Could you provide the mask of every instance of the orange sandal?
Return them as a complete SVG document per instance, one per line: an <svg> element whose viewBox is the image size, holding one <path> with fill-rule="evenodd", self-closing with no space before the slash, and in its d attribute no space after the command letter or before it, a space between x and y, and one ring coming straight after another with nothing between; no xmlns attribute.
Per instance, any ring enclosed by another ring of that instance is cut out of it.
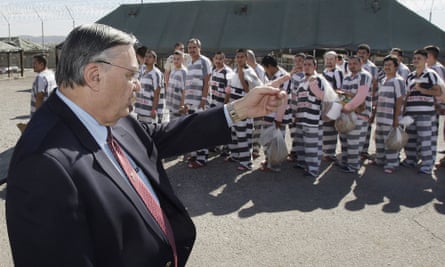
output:
<svg viewBox="0 0 445 267"><path fill-rule="evenodd" d="M392 174L394 171L394 169L390 168L386 168L385 167L384 172L388 174Z"/></svg>
<svg viewBox="0 0 445 267"><path fill-rule="evenodd" d="M205 166L205 163L203 163L199 161L195 160L196 161L190 161L188 165L189 168L194 168L192 169L200 168Z"/></svg>

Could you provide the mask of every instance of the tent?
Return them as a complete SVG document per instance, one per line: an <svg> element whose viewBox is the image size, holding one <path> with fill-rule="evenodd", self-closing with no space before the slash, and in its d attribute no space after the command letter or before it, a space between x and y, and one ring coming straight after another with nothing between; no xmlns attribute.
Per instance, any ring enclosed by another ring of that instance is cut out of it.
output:
<svg viewBox="0 0 445 267"><path fill-rule="evenodd" d="M4 37L0 37L0 41L2 41L17 47L21 48L23 52L23 58L19 60L23 61L22 62L21 65L28 67L32 67L32 59L34 55L42 54L47 55L49 54L49 48L44 47L40 44L25 39L21 37L10 37L12 38ZM18 61L19 59L15 60Z"/></svg>
<svg viewBox="0 0 445 267"><path fill-rule="evenodd" d="M0 73L7 73L9 78L11 76L11 72L17 72L19 67L15 68L16 66L11 67L11 55L14 54L18 54L19 56L20 67L21 71L21 75L23 76L24 69L23 68L23 49L19 47L10 44L2 41L0 41L0 58L2 62L2 63L0 67ZM6 65L4 62L2 61L6 61Z"/></svg>
<svg viewBox="0 0 445 267"><path fill-rule="evenodd" d="M0 41L5 42L11 45L21 48L26 53L34 53L32 54L40 53L45 54L43 53L48 53L49 49L41 46L40 44L24 39L20 37L10 37L12 38L4 37L0 37Z"/></svg>
<svg viewBox="0 0 445 267"><path fill-rule="evenodd" d="M21 51L22 49L18 47L12 45L2 41L0 41L0 53L12 53Z"/></svg>
<svg viewBox="0 0 445 267"><path fill-rule="evenodd" d="M361 43L368 43L374 51L387 51L394 47L399 47L406 51L411 51L429 44L445 47L445 33L441 30L394 0L282 0L215 0L211 1L199 1L152 3L122 5L97 22L107 24L135 35L141 43L163 55L171 53L174 45L178 41L185 42L192 37L200 38L203 52L213 52L219 50L232 53L238 48L251 48L261 55L274 51L296 51L331 48L342 48L353 50Z"/></svg>

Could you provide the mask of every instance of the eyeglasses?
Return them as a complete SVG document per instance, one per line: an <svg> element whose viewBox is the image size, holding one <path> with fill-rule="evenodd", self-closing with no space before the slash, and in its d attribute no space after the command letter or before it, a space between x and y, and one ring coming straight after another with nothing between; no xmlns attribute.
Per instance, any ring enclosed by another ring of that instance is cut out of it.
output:
<svg viewBox="0 0 445 267"><path fill-rule="evenodd" d="M139 72L133 69L132 69L122 66L110 63L110 62L103 60L98 60L94 62L97 63L101 63L116 67L127 70L128 71L132 74L130 78L130 81L135 82L139 80Z"/></svg>

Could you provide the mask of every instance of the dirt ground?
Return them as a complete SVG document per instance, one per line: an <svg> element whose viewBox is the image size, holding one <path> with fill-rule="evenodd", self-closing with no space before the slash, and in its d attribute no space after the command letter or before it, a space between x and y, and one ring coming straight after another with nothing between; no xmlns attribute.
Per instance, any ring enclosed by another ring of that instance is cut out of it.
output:
<svg viewBox="0 0 445 267"><path fill-rule="evenodd" d="M323 173L316 179L305 178L300 170L294 169L292 163L284 163L281 173L265 173L258 170L261 159L257 159L253 170L242 173L236 170L236 165L224 162L220 157L213 157L206 168L191 171L180 159L169 159L164 162L176 192L185 204L197 228L198 236L188 266L362 266L442 266L445 261L445 168L436 170L432 176L420 175L413 169L401 168L393 175L385 174L381 168L365 164L358 174L345 174L332 164L322 163ZM6 176L9 159L20 133L15 123L28 121L30 90L34 74L27 70L25 78L7 78L0 75L0 134L0 179ZM13 266L8 240L5 218L5 197L8 187L3 184L0 188L0 267ZM445 149L441 132L439 150Z"/></svg>

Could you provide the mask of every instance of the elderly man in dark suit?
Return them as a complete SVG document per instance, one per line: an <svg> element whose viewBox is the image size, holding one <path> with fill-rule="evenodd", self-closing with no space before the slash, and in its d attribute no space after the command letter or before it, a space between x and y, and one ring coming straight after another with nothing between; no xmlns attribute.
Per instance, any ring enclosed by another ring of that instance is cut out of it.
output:
<svg viewBox="0 0 445 267"><path fill-rule="evenodd" d="M279 90L270 86L256 88L245 97L222 107L191 115L165 125L148 125L139 123L129 115L136 93L140 88L133 36L105 25L93 24L76 27L66 39L56 74L59 87L36 113L16 146L9 170L6 212L8 230L15 266L142 266L184 266L191 251L195 238L195 228L184 207L174 193L161 162L163 158L225 143L230 139L230 124L247 117L262 116L271 112L279 106L283 97Z"/></svg>

